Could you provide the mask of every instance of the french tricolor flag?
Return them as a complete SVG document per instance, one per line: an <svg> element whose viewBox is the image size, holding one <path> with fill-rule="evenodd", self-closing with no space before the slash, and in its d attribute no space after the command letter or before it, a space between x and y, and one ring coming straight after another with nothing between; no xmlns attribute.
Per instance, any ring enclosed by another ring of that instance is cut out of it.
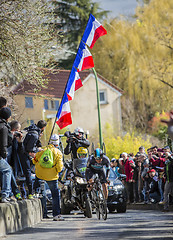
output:
<svg viewBox="0 0 173 240"><path fill-rule="evenodd" d="M81 41L79 46L78 50L73 66L76 67L77 71L79 72L86 69L92 68L94 67L94 63L93 58L90 52L85 44Z"/></svg>
<svg viewBox="0 0 173 240"><path fill-rule="evenodd" d="M83 85L78 72L77 71L74 66L73 66L69 77L66 89L67 96L69 101L73 100L75 91L79 89L79 88L83 86Z"/></svg>
<svg viewBox="0 0 173 240"><path fill-rule="evenodd" d="M58 125L60 129L62 129L66 127L67 126L72 124L71 112L69 103L68 98L66 93L65 93L62 99L61 104L58 110L56 117L56 122Z"/></svg>
<svg viewBox="0 0 173 240"><path fill-rule="evenodd" d="M105 28L98 22L92 14L90 14L88 22L84 33L82 39L83 42L85 43L92 49L94 45L98 38L102 36L107 34L107 32Z"/></svg>

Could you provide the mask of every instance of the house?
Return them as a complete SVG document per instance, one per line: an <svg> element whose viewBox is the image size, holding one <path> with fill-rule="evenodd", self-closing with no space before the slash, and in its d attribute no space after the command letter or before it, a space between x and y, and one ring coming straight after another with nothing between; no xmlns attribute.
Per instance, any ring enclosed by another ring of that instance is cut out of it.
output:
<svg viewBox="0 0 173 240"><path fill-rule="evenodd" d="M23 128L34 122L37 123L38 120L43 119L48 120L52 122L52 125L55 121L56 113L63 95L64 91L70 72L69 70L57 70L43 69L44 77L48 79L48 83L46 87L37 92L34 91L35 87L26 81L24 81L18 85L16 87L13 92L14 100L18 107L16 115L16 119L20 121ZM98 134L98 113L97 106L96 83L95 78L93 72L88 70L89 71L83 71L79 73L83 84L83 87L76 91L74 98L70 103L71 110L72 116L72 125L67 127L70 131L79 126L83 128L84 130L88 130L90 135L94 134ZM108 123L111 124L118 134L121 130L122 126L121 107L121 103L120 99L122 94L122 90L103 77L98 73L98 83L100 99L100 107L102 130L107 122Z"/></svg>

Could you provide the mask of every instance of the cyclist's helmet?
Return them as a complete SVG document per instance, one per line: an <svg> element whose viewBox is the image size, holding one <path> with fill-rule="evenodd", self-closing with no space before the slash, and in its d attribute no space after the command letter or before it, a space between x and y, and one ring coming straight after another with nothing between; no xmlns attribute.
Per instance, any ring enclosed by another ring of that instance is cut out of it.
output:
<svg viewBox="0 0 173 240"><path fill-rule="evenodd" d="M53 134L50 139L50 144L53 144L55 146L59 146L59 135L57 134Z"/></svg>
<svg viewBox="0 0 173 240"><path fill-rule="evenodd" d="M101 159L102 155L103 157L103 152L100 148L96 148L94 154L94 155L96 159Z"/></svg>
<svg viewBox="0 0 173 240"><path fill-rule="evenodd" d="M83 158L87 158L88 156L88 152L87 148L81 147L80 146L77 150L77 156L79 159Z"/></svg>
<svg viewBox="0 0 173 240"><path fill-rule="evenodd" d="M84 131L81 127L77 127L76 129L75 127L74 134L77 136L79 136L80 132L83 136L84 132Z"/></svg>

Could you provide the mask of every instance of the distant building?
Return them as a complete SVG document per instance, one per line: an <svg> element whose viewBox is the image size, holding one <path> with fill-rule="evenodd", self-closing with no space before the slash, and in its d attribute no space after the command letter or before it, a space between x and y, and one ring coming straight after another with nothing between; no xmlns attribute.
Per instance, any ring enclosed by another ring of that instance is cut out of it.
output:
<svg viewBox="0 0 173 240"><path fill-rule="evenodd" d="M48 119L54 122L59 105L64 92L65 86L69 76L70 72L69 70L57 70L43 69L45 79L48 79L48 85L44 88L37 92L34 92L35 86L30 84L26 81L24 81L18 85L16 87L13 92L14 94L14 100L18 107L16 120L17 118L21 123L23 128L27 126L31 123L36 122L41 119ZM74 98L70 103L71 110L72 116L72 125L67 127L71 132L78 126L82 127L85 130L89 130L90 135L98 131L98 116L97 107L96 84L94 74L90 71L81 71L80 75L83 85L84 86L77 91L76 90ZM122 94L122 90L117 87L109 81L98 74L98 82L100 98L100 106L101 116L102 130L106 123L110 123L117 132L121 131L122 126L121 107L121 103L120 99Z"/></svg>

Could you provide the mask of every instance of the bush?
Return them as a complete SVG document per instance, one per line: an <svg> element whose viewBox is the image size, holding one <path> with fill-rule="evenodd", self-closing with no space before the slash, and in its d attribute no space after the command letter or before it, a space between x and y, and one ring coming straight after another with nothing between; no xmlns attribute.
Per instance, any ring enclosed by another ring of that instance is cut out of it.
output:
<svg viewBox="0 0 173 240"><path fill-rule="evenodd" d="M135 135L133 132L132 134L126 133L127 134L123 137L119 137L121 136L114 137L111 133L111 126L108 126L107 124L107 130L105 134L104 135L104 142L106 146L106 153L109 158L109 159L114 158L119 158L120 154L123 152L132 153L136 154L139 150L139 146L144 146L146 150L147 149L151 147L151 143L150 143L149 139L145 140L140 135L136 136Z"/></svg>

